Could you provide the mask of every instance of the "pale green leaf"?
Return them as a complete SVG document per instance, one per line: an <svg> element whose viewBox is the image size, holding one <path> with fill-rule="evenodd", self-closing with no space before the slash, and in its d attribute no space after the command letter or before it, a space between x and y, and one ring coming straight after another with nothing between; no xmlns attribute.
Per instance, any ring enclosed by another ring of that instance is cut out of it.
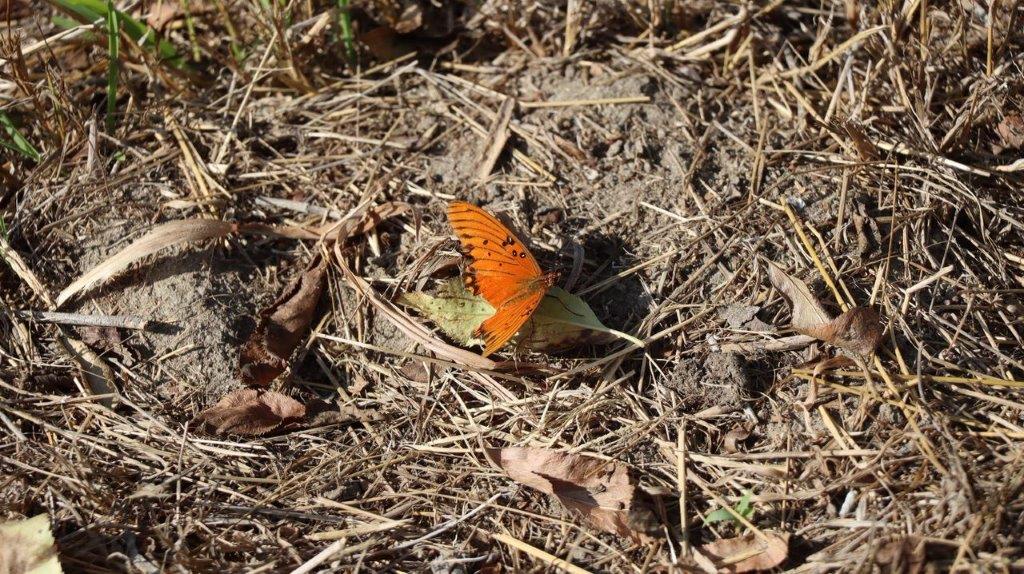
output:
<svg viewBox="0 0 1024 574"><path fill-rule="evenodd" d="M643 342L631 336L609 328L604 325L585 301L559 287L552 287L547 294L534 314L521 331L518 339L520 343L530 349L550 351L563 350L587 344L606 344L618 337L626 339L639 346L643 346Z"/></svg>
<svg viewBox="0 0 1024 574"><path fill-rule="evenodd" d="M414 308L431 321L455 342L465 346L483 344L482 340L472 336L477 327L494 313L494 309L486 300L467 291L460 278L455 278L442 284L437 293L413 292L402 294L399 298L399 302Z"/></svg>

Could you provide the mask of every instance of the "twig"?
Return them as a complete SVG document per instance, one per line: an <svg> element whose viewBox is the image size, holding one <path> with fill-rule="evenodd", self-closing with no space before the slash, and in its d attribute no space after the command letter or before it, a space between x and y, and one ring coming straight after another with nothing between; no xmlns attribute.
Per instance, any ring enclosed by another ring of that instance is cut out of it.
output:
<svg viewBox="0 0 1024 574"><path fill-rule="evenodd" d="M627 97L585 99L553 101L520 102L520 107L525 109L536 108L569 107L624 104L650 103L650 97L646 96L625 96Z"/></svg>
<svg viewBox="0 0 1024 574"><path fill-rule="evenodd" d="M24 310L14 311L17 316L23 319L49 323L84 326L111 327L136 330L146 330L149 326L150 320L141 317L121 315L98 315L60 312Z"/></svg>
<svg viewBox="0 0 1024 574"><path fill-rule="evenodd" d="M477 174L477 181L481 183L486 182L499 158L505 146L510 134L509 125L515 106L515 100L507 97L502 103L485 138L485 146L480 158L480 163Z"/></svg>

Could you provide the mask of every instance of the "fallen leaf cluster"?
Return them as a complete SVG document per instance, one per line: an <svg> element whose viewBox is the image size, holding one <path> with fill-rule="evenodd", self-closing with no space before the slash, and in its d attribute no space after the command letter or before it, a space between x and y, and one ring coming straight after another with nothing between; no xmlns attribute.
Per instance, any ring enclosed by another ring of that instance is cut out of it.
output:
<svg viewBox="0 0 1024 574"><path fill-rule="evenodd" d="M199 426L219 434L258 435L320 424L361 420L367 415L352 406L335 409L321 409L316 413L311 412L310 406L285 395L265 388L285 371L295 350L307 337L326 283L328 264L324 257L317 255L302 273L289 283L272 304L259 312L256 328L239 350L238 379L248 387L228 394L195 418ZM407 203L389 202L366 209L359 217L346 219L337 224L324 227L314 236L332 239L336 245L354 236L365 234L387 219L406 213L411 209Z"/></svg>

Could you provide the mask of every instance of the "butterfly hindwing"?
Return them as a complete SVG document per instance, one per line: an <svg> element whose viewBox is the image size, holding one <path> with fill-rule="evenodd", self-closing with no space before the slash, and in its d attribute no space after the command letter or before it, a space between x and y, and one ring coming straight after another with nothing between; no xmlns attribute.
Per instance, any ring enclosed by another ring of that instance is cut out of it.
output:
<svg viewBox="0 0 1024 574"><path fill-rule="evenodd" d="M482 323L477 330L477 335L483 338L485 342L484 357L499 349L510 339L514 336L534 312L539 305L545 294L545 290L536 290L516 300L509 302L498 308L495 314Z"/></svg>

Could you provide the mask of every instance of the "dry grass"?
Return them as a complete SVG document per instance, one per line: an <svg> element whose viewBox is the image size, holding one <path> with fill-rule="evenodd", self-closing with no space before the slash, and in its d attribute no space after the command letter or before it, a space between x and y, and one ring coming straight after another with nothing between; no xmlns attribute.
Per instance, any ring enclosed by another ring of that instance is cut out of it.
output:
<svg viewBox="0 0 1024 574"><path fill-rule="evenodd" d="M415 29L348 63L332 3L189 1L161 32L192 62L186 73L161 62L134 41L122 41L116 130L105 133L106 38L85 28L67 34L49 22L51 7L10 4L13 18L0 33L0 105L42 159L3 151L0 209L4 233L0 271L0 519L49 512L65 569L72 571L509 571L554 569L619 572L695 568L688 548L745 529L699 518L751 492L754 527L792 532L787 569L858 571L912 568L920 556L942 571L1024 569L1024 354L1021 341L1024 282L1024 166L997 126L1024 109L1024 8L1016 1L861 3L576 2L482 2L474 10L425 8L418 26L383 2L354 9L361 35L373 19ZM226 373L257 312L322 247L312 240L243 236L209 246L193 269L197 245L152 258L66 311L160 321L168 311L186 317L171 334L130 335L84 357L79 333L14 311L54 311L53 295L159 222L192 217L323 230L348 213L387 201L410 202L416 211L336 251L359 281L333 269L325 311L281 387L294 397L321 397L362 412L357 424L325 426L252 440L196 435L188 421L234 383ZM452 254L443 205L455 197L483 203L519 224L546 268L562 268L606 324L646 340L642 350L620 343L563 356L523 355L532 375L467 366L458 353L436 356L403 336L382 309L400 290L425 285ZM660 498L669 537L654 545L634 545L590 529L539 493L518 487L487 464L480 444L549 446L628 462ZM825 350L787 337L788 312L757 256L777 261L839 310L870 303L879 307L888 329L878 356L856 368L820 373L804 363ZM89 395L89 383L107 372L116 382L109 394ZM142 21L160 2L121 6ZM481 157L497 164L486 183L478 183ZM493 160L492 139L506 135L506 153ZM508 96L519 100L509 122L501 107ZM817 381L817 401L804 407L811 378ZM352 291L374 289L377 306Z"/></svg>

